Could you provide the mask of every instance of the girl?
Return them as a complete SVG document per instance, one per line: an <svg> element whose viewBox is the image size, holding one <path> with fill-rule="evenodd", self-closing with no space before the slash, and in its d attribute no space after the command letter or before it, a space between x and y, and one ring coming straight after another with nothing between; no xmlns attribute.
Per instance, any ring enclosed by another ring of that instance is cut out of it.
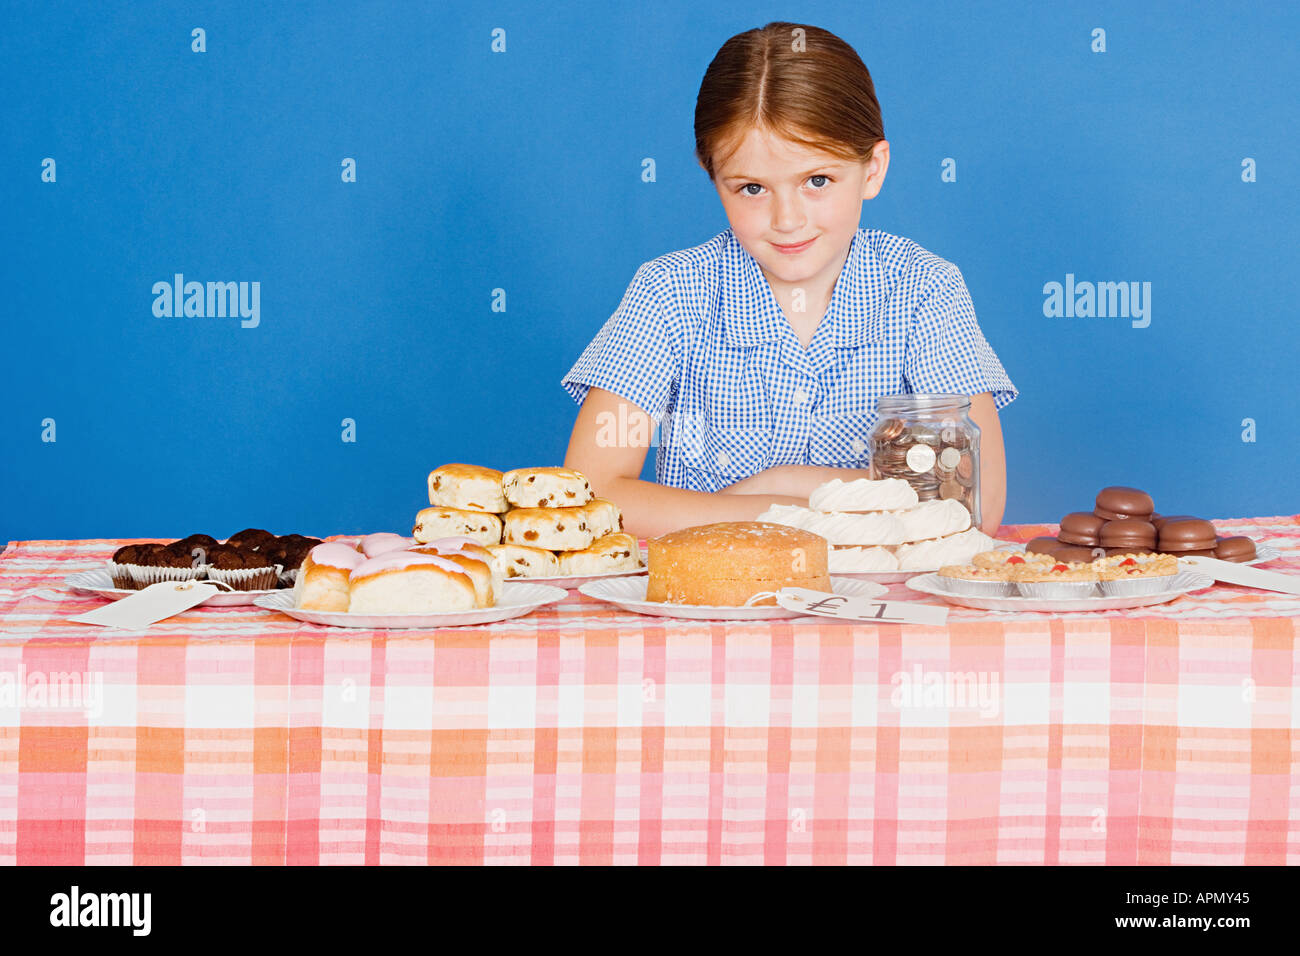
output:
<svg viewBox="0 0 1300 956"><path fill-rule="evenodd" d="M715 521L752 520L773 504L806 505L812 489L833 478L868 478L867 444L879 395L919 392L961 393L971 396L971 417L981 429L982 528L991 535L1000 523L1005 503L1005 460L998 411L1018 394L981 332L960 270L907 239L859 226L863 202L879 194L890 160L871 76L851 46L829 32L810 26L777 21L728 39L706 70L695 110L696 156L718 193L731 227L705 244L662 256L640 266L618 307L561 383L580 406L564 464L585 473L595 493L621 506L627 530L644 538ZM657 424L656 482L638 479Z"/></svg>

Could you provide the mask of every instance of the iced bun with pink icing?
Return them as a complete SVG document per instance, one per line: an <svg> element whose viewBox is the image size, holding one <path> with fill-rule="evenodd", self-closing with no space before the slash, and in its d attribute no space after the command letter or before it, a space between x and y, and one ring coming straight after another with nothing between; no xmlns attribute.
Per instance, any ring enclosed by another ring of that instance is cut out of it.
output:
<svg viewBox="0 0 1300 956"><path fill-rule="evenodd" d="M444 557L403 550L390 550L365 560L352 569L349 575L349 612L355 614L430 614L470 610L480 606L473 577L457 563Z"/></svg>
<svg viewBox="0 0 1300 956"><path fill-rule="evenodd" d="M380 532L367 535L361 538L356 548L368 558L377 557L387 552L405 550L418 542L412 537L407 537L387 532Z"/></svg>
<svg viewBox="0 0 1300 956"><path fill-rule="evenodd" d="M412 552L442 557L456 564L469 574L474 582L478 607L494 607L502 582L501 575L496 571L490 550L466 536L456 536L436 540L425 544L417 544L408 549Z"/></svg>
<svg viewBox="0 0 1300 956"><path fill-rule="evenodd" d="M364 556L353 547L341 542L326 542L316 546L306 555L299 570L293 593L296 606L304 610L347 612L350 605L350 577L352 570L365 560Z"/></svg>

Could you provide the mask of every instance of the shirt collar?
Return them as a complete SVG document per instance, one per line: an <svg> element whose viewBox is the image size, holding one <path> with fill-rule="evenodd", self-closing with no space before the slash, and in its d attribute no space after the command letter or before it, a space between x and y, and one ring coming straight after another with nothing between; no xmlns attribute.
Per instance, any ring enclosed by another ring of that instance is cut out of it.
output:
<svg viewBox="0 0 1300 956"><path fill-rule="evenodd" d="M757 261L743 247L729 227L723 251L720 307L725 323L725 339L728 345L743 347L781 340L788 324ZM836 347L858 347L878 340L882 329L887 277L882 264L871 248L864 229L856 232L843 268L837 280L823 325L830 325L831 344ZM739 276L738 281L726 281L731 276ZM824 334L819 326L817 336Z"/></svg>

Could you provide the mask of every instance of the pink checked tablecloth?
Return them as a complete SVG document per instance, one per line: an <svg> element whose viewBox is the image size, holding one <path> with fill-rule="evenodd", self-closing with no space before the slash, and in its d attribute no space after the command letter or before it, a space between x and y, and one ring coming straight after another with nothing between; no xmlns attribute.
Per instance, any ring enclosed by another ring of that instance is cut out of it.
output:
<svg viewBox="0 0 1300 956"><path fill-rule="evenodd" d="M63 585L67 573L99 565L122 541L12 541L0 558L0 861L23 864L330 863L940 863L1275 864L1300 862L1300 788L1296 784L1300 683L1295 646L1300 599L1224 585L1155 609L1103 614L998 614L955 609L943 629L857 624L816 618L752 623L688 622L628 614L570 591L565 601L501 625L422 632L347 631L310 625L255 608L194 609L140 632L107 630L66 620L101 603ZM1269 542L1288 555L1270 567L1300 573L1300 516L1219 522L1221 528ZM1026 541L1047 526L1017 526L1000 535ZM894 597L922 599L898 585Z"/></svg>

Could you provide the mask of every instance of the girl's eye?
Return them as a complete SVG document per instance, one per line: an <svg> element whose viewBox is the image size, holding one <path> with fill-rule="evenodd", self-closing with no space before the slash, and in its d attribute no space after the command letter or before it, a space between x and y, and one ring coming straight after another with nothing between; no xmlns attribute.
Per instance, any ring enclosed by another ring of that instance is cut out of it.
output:
<svg viewBox="0 0 1300 956"><path fill-rule="evenodd" d="M820 191L824 190L831 180L829 176L821 174L810 176L808 181L814 185L814 191ZM742 186L740 191L743 195L752 196L758 196L763 187L756 183L749 183Z"/></svg>

